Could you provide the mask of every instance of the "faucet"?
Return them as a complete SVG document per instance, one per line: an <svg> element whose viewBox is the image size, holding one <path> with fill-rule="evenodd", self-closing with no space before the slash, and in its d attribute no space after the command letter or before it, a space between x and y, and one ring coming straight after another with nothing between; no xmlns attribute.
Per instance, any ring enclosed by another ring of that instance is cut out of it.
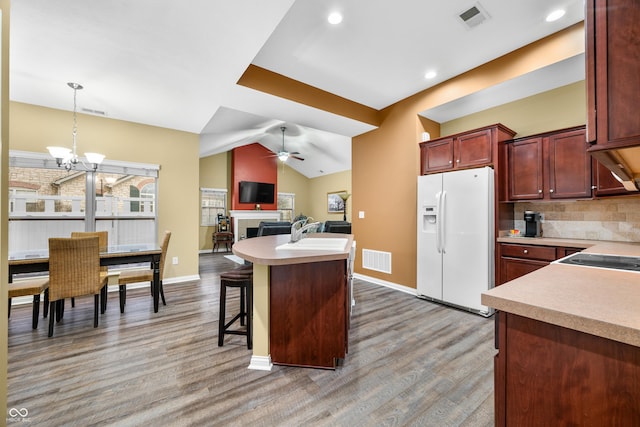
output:
<svg viewBox="0 0 640 427"><path fill-rule="evenodd" d="M298 241L303 238L305 234L311 233L316 231L320 227L320 222L316 222L307 224L308 219L305 219L294 222L291 227L291 238L290 242L294 243Z"/></svg>

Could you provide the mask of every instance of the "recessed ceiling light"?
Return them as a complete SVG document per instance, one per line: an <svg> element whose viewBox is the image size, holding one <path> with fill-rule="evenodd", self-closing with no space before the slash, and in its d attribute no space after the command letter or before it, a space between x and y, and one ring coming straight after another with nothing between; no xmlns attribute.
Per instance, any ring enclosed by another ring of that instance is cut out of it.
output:
<svg viewBox="0 0 640 427"><path fill-rule="evenodd" d="M546 22L553 22L561 18L565 15L566 11L561 9L559 9L550 13L546 18Z"/></svg>
<svg viewBox="0 0 640 427"><path fill-rule="evenodd" d="M328 22L331 24L336 25L342 22L343 18L342 14L341 14L338 12L332 12L328 17Z"/></svg>
<svg viewBox="0 0 640 427"><path fill-rule="evenodd" d="M427 79L432 79L436 77L437 73L435 71L431 70L432 71L427 71L424 76L426 80Z"/></svg>

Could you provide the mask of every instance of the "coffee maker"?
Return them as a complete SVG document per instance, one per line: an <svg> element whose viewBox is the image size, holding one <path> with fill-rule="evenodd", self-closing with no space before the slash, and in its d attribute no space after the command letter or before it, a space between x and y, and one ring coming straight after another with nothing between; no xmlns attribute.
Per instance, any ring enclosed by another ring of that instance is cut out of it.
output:
<svg viewBox="0 0 640 427"><path fill-rule="evenodd" d="M524 237L541 237L540 216L539 212L529 211L525 211L524 214L525 230Z"/></svg>

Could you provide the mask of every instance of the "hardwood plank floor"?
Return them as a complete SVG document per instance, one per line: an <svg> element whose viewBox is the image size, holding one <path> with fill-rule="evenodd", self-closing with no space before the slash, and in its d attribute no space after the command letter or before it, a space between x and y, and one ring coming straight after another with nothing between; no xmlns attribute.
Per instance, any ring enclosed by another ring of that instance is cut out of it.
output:
<svg viewBox="0 0 640 427"><path fill-rule="evenodd" d="M493 320L424 301L406 294L359 280L354 284L355 304L350 333L349 354L336 371L276 366L270 372L247 370L251 355L244 336L226 336L224 347L217 347L219 273L236 266L220 254L200 255L201 280L165 286L167 304L154 314L149 288L128 290L125 314L120 315L117 293L111 293L106 314L100 315L98 328L93 329L93 298L77 299L75 308L67 307L62 321L55 325L54 338L47 338L47 319L40 319L38 330L31 330L31 305L14 306L8 325L8 408L27 408L28 416L7 418L8 425L26 421L39 426L136 426L140 425L203 426L442 426L493 426ZM228 320L238 303L239 293L229 292L227 304Z"/></svg>

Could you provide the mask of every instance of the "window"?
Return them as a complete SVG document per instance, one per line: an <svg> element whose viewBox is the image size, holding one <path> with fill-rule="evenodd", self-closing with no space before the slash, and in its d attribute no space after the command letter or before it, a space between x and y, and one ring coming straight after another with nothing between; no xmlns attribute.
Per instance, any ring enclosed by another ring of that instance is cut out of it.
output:
<svg viewBox="0 0 640 427"><path fill-rule="evenodd" d="M277 202L277 208L281 214L281 220L291 222L294 216L295 206L295 193L278 193Z"/></svg>
<svg viewBox="0 0 640 427"><path fill-rule="evenodd" d="M68 237L72 231L109 231L109 245L118 245L155 242L157 237L156 183L159 167L155 165L116 161L104 161L96 172L86 171L80 166L69 171L59 167L48 154L26 152L11 150L9 156L9 239L8 246L10 252L44 249L48 244L48 237ZM130 195L130 187L141 188L140 197L134 198ZM136 209L132 209L133 201Z"/></svg>
<svg viewBox="0 0 640 427"><path fill-rule="evenodd" d="M227 190L223 189L201 188L201 226L217 226L217 217L219 213L226 217L226 208Z"/></svg>

